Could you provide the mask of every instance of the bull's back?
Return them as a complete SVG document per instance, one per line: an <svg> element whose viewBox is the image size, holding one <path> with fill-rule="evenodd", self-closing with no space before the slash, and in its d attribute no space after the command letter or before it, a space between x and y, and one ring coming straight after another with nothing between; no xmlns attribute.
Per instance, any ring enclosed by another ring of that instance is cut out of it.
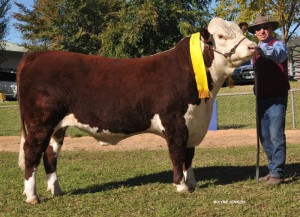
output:
<svg viewBox="0 0 300 217"><path fill-rule="evenodd" d="M121 59L107 58L96 56L92 56L75 53L58 51L49 51L47 52L38 52L29 55L22 60L18 72L18 82L20 86L20 91L25 91L23 87L28 85L32 86L37 90L45 89L45 87L52 89L55 88L62 90L76 90L85 91L85 89L93 90L93 94L98 91L110 92L111 97L124 93L125 89L128 95L132 89L141 87L147 84L147 82L155 84L159 79L161 80L164 76L161 72L165 72L164 65L170 67L169 63L164 64L154 58L145 58Z"/></svg>

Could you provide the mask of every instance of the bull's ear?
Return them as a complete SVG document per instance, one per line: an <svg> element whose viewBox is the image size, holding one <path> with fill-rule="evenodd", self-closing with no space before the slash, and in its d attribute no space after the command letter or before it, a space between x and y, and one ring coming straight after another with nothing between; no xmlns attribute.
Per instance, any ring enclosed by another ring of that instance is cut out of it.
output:
<svg viewBox="0 0 300 217"><path fill-rule="evenodd" d="M211 44L210 39L210 34L208 30L206 29L208 28L201 28L200 31L201 36L204 41L204 43L209 44Z"/></svg>

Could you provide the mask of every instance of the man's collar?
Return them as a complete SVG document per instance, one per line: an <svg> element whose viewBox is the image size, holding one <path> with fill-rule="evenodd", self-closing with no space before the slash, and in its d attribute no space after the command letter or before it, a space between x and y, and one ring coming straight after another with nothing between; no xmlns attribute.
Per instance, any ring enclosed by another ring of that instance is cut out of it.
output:
<svg viewBox="0 0 300 217"><path fill-rule="evenodd" d="M271 35L269 38L259 44L269 43L273 38Z"/></svg>

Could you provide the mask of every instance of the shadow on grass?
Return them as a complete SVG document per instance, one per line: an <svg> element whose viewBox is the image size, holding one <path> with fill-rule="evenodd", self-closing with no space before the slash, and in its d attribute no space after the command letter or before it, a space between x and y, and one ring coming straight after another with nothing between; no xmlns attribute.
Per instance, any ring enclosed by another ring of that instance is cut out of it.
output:
<svg viewBox="0 0 300 217"><path fill-rule="evenodd" d="M250 179L255 179L256 166L211 166L213 167L194 168L194 172L197 182L202 181L211 181L210 183L217 185L225 185ZM73 195L93 193L119 188L123 186L132 187L136 186L140 186L153 183L172 183L172 171L163 171L163 172L141 176L128 179L124 181L92 185L82 189L78 189L70 193ZM289 180L285 183L291 183L300 180L300 163L286 165L286 178ZM266 175L268 171L266 166L262 166L260 169L260 176ZM202 188L207 188L209 184L204 184L199 187Z"/></svg>

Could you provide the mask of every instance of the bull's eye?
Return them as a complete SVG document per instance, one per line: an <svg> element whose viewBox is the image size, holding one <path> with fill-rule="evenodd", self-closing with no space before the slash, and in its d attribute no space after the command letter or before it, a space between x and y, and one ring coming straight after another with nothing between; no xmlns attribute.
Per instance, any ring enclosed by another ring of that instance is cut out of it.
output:
<svg viewBox="0 0 300 217"><path fill-rule="evenodd" d="M224 35L218 35L218 38L224 40L225 40L225 39Z"/></svg>

